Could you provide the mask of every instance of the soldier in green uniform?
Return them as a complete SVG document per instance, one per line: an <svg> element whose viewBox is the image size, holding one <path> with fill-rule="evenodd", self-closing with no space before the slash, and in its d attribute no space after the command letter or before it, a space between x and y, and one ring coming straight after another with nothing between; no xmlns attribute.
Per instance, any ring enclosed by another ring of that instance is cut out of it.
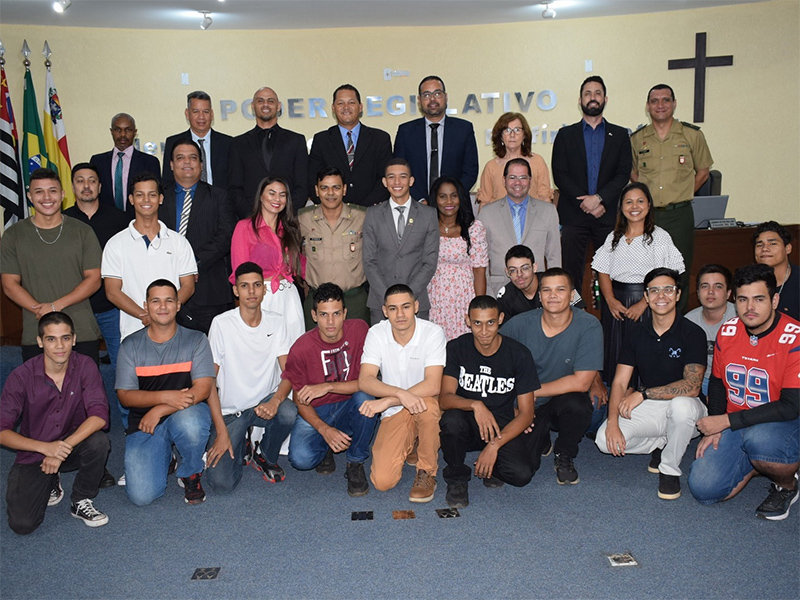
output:
<svg viewBox="0 0 800 600"><path fill-rule="evenodd" d="M297 215L303 240L303 252L307 258L306 271L306 280L311 289L306 295L304 310L306 329L311 331L316 325L311 317L313 294L322 283L333 282L344 291L347 319L358 318L370 323L370 314L366 306L367 299L366 278L364 273L362 259L363 225L366 211L364 207L343 202L346 189L342 172L334 167L324 167L317 175L316 192L321 204L301 209Z"/></svg>
<svg viewBox="0 0 800 600"><path fill-rule="evenodd" d="M688 290L694 246L694 217L691 201L695 193L708 178L713 161L704 136L698 127L689 123L679 121L673 117L677 104L672 87L660 83L649 90L646 109L651 118L651 124L642 127L631 135L633 162L631 180L646 183L654 199L656 224L667 231L683 256L686 269L681 277L682 288ZM682 295L678 310L684 313L689 294Z"/></svg>

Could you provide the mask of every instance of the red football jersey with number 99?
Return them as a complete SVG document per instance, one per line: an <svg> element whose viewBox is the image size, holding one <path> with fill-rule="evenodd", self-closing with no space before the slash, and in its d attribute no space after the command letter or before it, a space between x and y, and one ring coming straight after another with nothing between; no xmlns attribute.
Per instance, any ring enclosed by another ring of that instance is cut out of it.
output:
<svg viewBox="0 0 800 600"><path fill-rule="evenodd" d="M783 388L800 388L800 322L782 314L776 327L765 336L752 340L738 316L728 321L718 331L713 361L712 374L722 380L726 388L728 413L745 410L778 400Z"/></svg>

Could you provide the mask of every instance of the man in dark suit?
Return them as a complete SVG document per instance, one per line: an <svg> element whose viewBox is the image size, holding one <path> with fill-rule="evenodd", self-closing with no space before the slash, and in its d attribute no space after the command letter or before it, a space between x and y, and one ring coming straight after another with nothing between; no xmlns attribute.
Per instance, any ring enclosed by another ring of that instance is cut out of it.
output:
<svg viewBox="0 0 800 600"><path fill-rule="evenodd" d="M362 255L365 274L370 287L367 304L373 326L385 318L382 309L385 291L391 286L398 283L406 284L412 289L419 304L418 316L427 320L430 307L427 286L436 271L439 248L438 214L435 208L411 200L410 189L414 182L408 162L400 158L393 158L387 164L383 183L391 195L389 200L369 208L364 222Z"/></svg>
<svg viewBox="0 0 800 600"><path fill-rule="evenodd" d="M204 165L201 175L201 180L219 188L227 190L228 184L228 158L232 137L213 130L214 113L210 96L204 91L194 91L187 95L187 108L184 115L190 126L188 130L168 137L165 142L162 182L165 188L171 186L174 181L174 177L170 165L173 147L178 140L188 138L198 143L202 152L201 159Z"/></svg>
<svg viewBox="0 0 800 600"><path fill-rule="evenodd" d="M176 180L164 188L164 200L159 209L159 219L168 227L185 236L194 252L198 268L198 273L194 296L182 305L177 318L182 326L208 333L211 322L215 316L233 307L232 289L228 282L230 262L229 258L231 239L236 220L225 190L201 181L202 165L199 145L190 139L177 141L173 149L170 166Z"/></svg>
<svg viewBox="0 0 800 600"><path fill-rule="evenodd" d="M256 91L252 103L252 109L256 119L256 127L232 140L229 158L228 187L229 196L239 219L247 218L252 213L258 185L267 176L284 178L288 183L295 213L306 204L308 197L308 155L305 136L282 128L277 123L282 111L282 105L276 93L270 87L263 87Z"/></svg>
<svg viewBox="0 0 800 600"><path fill-rule="evenodd" d="M438 76L428 76L423 79L418 88L419 107L423 117L400 125L395 140L394 153L396 157L403 158L409 162L415 182L411 190L412 197L420 201L427 199L430 186L435 179L442 175L457 177L469 191L477 180L479 166L476 140L472 124L465 120L452 117L445 117L447 106L447 95L443 81Z"/></svg>
<svg viewBox="0 0 800 600"><path fill-rule="evenodd" d="M562 255L563 265L573 278L576 289L580 292L583 280L588 242L591 238L594 250L600 247L614 227L620 192L629 180L632 163L630 139L625 129L607 122L602 115L607 102L605 83L600 76L590 76L581 85L579 103L584 116L578 123L560 129L556 137L552 154L552 167L555 183L559 190L558 211L562 228Z"/></svg>
<svg viewBox="0 0 800 600"><path fill-rule="evenodd" d="M92 156L90 161L98 170L100 177L100 201L112 205L127 212L131 219L135 217L132 205L128 204L128 182L141 172L149 172L157 176L161 173L160 163L157 157L136 150L133 146L137 133L135 121L131 115L124 113L119 113L112 118L110 131L114 142L114 150Z"/></svg>
<svg viewBox="0 0 800 600"><path fill-rule="evenodd" d="M308 190L314 190L317 182L316 174L326 167L336 167L344 174L348 202L363 206L371 206L388 199L388 193L382 181L386 164L392 156L391 140L387 132L364 125L360 121L363 108L359 91L351 84L345 84L334 90L332 110L338 124L314 135L309 158L309 175ZM312 199L317 203L321 202L316 194L312 191Z"/></svg>

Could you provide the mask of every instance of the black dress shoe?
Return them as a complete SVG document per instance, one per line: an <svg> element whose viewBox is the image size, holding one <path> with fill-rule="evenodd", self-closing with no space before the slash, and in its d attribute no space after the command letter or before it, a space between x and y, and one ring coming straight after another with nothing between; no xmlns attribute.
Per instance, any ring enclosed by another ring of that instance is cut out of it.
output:
<svg viewBox="0 0 800 600"><path fill-rule="evenodd" d="M116 479L106 468L100 482L99 488L102 489L113 487L117 485Z"/></svg>

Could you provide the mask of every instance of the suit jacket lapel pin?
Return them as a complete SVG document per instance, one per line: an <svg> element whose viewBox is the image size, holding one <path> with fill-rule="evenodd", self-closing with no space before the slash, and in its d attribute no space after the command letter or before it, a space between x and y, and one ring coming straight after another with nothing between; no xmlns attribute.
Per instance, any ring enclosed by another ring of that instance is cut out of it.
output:
<svg viewBox="0 0 800 600"><path fill-rule="evenodd" d="M414 219L409 217L407 225L408 223L408 225L412 225L414 221Z"/></svg>

